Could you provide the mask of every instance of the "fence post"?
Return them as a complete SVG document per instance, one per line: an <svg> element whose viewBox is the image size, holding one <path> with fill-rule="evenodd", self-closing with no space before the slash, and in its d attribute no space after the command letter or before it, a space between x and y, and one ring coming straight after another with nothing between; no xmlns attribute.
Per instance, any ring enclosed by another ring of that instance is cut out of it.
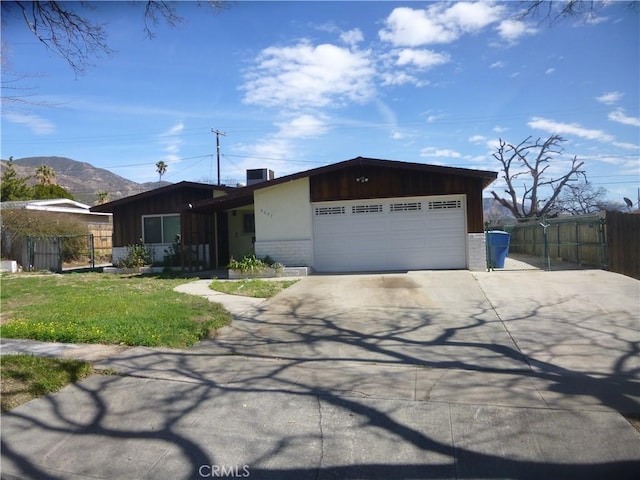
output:
<svg viewBox="0 0 640 480"><path fill-rule="evenodd" d="M600 269L607 269L608 265L607 251L607 247L605 234L606 226L606 217L607 213L605 210L605 216L601 216L599 219L599 235L601 263Z"/></svg>
<svg viewBox="0 0 640 480"><path fill-rule="evenodd" d="M576 256L576 263L581 266L580 255L580 250L579 231L579 227L577 219L575 222L575 236Z"/></svg>
<svg viewBox="0 0 640 480"><path fill-rule="evenodd" d="M543 256L543 260L547 265L547 271L551 271L550 256L548 245L548 238L547 229L550 225L547 223L545 223L545 219L546 218L542 217L542 222L539 222L543 229L543 250L542 248Z"/></svg>
<svg viewBox="0 0 640 480"><path fill-rule="evenodd" d="M94 240L94 236L92 232L89 236L90 259L90 264L92 272L94 269L95 271L95 257Z"/></svg>

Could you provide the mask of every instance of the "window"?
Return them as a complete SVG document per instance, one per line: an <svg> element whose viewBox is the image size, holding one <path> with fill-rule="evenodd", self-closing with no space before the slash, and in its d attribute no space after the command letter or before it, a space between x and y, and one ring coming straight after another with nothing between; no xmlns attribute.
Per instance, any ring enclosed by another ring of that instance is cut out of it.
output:
<svg viewBox="0 0 640 480"><path fill-rule="evenodd" d="M143 242L146 244L167 244L175 242L177 237L180 233L180 215L157 215L155 216L143 216Z"/></svg>
<svg viewBox="0 0 640 480"><path fill-rule="evenodd" d="M243 233L247 234L251 234L255 233L255 215L253 214L244 214L243 217Z"/></svg>

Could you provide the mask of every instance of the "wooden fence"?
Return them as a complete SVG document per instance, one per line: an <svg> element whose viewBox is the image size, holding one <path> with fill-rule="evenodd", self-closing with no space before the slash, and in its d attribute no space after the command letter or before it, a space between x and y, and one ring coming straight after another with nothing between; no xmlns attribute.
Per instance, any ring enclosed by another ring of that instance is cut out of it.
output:
<svg viewBox="0 0 640 480"><path fill-rule="evenodd" d="M605 269L640 279L640 214L634 214L618 212L602 212L598 214L547 219L534 219L512 225L505 225L500 227L511 234L509 252L539 256L544 259L544 263L552 267L555 261L571 262L581 266L587 266Z"/></svg>
<svg viewBox="0 0 640 480"><path fill-rule="evenodd" d="M620 273L640 280L640 214L630 214L618 212L607 212L606 219L608 270Z"/></svg>

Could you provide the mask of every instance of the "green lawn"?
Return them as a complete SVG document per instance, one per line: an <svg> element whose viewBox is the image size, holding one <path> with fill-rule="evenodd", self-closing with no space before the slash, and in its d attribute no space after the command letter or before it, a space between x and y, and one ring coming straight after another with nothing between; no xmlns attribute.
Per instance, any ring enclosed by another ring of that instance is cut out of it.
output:
<svg viewBox="0 0 640 480"><path fill-rule="evenodd" d="M213 290L229 294L261 298L269 298L299 281L297 280L285 280L281 281L253 279L247 279L243 280L214 280L209 286Z"/></svg>
<svg viewBox="0 0 640 480"><path fill-rule="evenodd" d="M0 374L2 378L0 409L5 412L34 398L50 393L56 392L69 383L78 381L94 372L90 364L76 360L47 358L28 355L3 355L0 365Z"/></svg>
<svg viewBox="0 0 640 480"><path fill-rule="evenodd" d="M192 280L149 276L123 276L95 273L85 274L3 275L0 296L2 307L2 317L1 336L59 342L119 344L181 348L190 346L230 321L230 315L221 305L210 302L203 298L172 291L175 286Z"/></svg>

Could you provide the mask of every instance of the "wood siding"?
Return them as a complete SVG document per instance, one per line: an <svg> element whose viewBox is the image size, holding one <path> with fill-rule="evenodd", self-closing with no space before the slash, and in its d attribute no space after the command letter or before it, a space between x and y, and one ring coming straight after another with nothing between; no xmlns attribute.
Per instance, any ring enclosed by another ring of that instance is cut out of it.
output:
<svg viewBox="0 0 640 480"><path fill-rule="evenodd" d="M345 169L312 176L310 180L310 198L312 202L334 201L364 199L438 195L465 194L467 199L467 229L469 233L478 233L484 231L482 198L482 179L468 176L415 171L392 168L365 166L355 166Z"/></svg>
<svg viewBox="0 0 640 480"><path fill-rule="evenodd" d="M115 206L113 210L113 217L114 221L113 242L113 247L122 247L140 242L142 237L142 215L180 214L188 204L212 198L212 192L204 190L185 187L162 195L151 196L119 206ZM202 229L203 234L207 229Z"/></svg>
<svg viewBox="0 0 640 480"><path fill-rule="evenodd" d="M608 270L620 273L640 280L640 250L638 247L640 244L640 214L636 214L616 212L607 212L606 217L607 252L608 256Z"/></svg>

